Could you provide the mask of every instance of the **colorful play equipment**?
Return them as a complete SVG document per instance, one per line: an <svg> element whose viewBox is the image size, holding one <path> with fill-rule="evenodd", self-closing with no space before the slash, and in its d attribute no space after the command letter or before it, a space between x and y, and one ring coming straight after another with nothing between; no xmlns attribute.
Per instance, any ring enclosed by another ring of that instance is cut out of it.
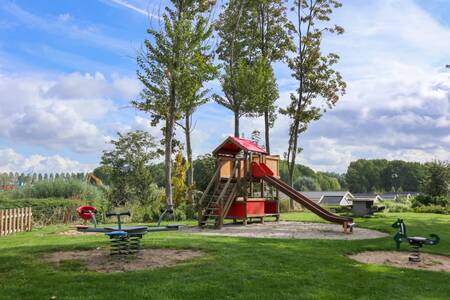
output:
<svg viewBox="0 0 450 300"><path fill-rule="evenodd" d="M430 238L420 237L407 237L406 226L403 219L399 219L391 225L393 226L391 227L398 228L398 231L393 238L396 243L396 249L400 251L400 244L407 241L410 246L410 252L409 261L414 262L421 262L420 252L420 248L424 245L435 245L439 243L440 239L438 235L434 234L430 234Z"/></svg>
<svg viewBox="0 0 450 300"><path fill-rule="evenodd" d="M342 225L345 233L351 232L354 225L352 218L337 216L306 197L281 180L279 174L279 155L270 155L261 147L252 141L246 139L230 136L212 152L216 160L216 170L202 197L199 202L198 222L200 227L211 226L218 228L222 227L225 219L242 220L244 225L251 219L260 219L263 223L265 217L274 217L279 221L279 192L283 193L306 208L328 221Z"/></svg>
<svg viewBox="0 0 450 300"><path fill-rule="evenodd" d="M98 228L96 219L97 209L92 206L82 206L76 209L80 218L86 222L91 221L94 225L94 227L90 227L86 225L77 225L76 227L77 231L86 233L88 232L103 233L110 238L110 255L125 255L136 254L140 251L141 247L140 241L145 234L150 232L169 231L174 231L179 229L179 225L170 225L163 227L154 227L140 226L126 227L122 226L122 216L130 216L130 212L110 213L105 213L106 217L116 217L117 221L117 226Z"/></svg>

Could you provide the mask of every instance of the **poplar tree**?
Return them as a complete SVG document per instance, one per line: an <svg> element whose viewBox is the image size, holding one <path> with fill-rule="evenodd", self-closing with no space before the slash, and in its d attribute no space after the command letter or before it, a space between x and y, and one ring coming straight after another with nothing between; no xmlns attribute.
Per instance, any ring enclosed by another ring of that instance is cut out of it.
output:
<svg viewBox="0 0 450 300"><path fill-rule="evenodd" d="M147 31L150 37L144 41L144 51L138 55L137 60L138 67L137 76L144 86L139 99L131 102L135 107L150 114L152 126L163 123L165 175L165 192L168 212L172 211L173 203L173 193L171 181L172 177L172 157L176 122L183 117L183 103L186 99L187 89L192 89L192 79L198 66L198 56L192 54L197 52L192 49L193 45L198 45L197 39L202 39L205 35L197 33L204 31L196 29L199 13L204 7L210 5L210 1L182 0L171 0L172 7L166 7L160 25L158 29L149 28Z"/></svg>
<svg viewBox="0 0 450 300"><path fill-rule="evenodd" d="M190 192L193 186L193 160L192 153L191 134L193 130L193 115L198 107L209 101L209 90L204 88L205 82L212 80L217 76L217 68L213 62L213 57L209 40L212 35L213 28L209 22L206 13L210 11L214 3L210 1L202 1L196 8L195 6L189 11L191 22L190 34L186 40L188 52L184 53L186 60L190 62L185 68L184 81L180 90L180 95L181 101L180 108L183 114L184 122L177 123L183 130L185 137L185 142L187 161L186 183L189 187L188 194L189 202L192 202L192 193Z"/></svg>
<svg viewBox="0 0 450 300"><path fill-rule="evenodd" d="M245 60L248 56L248 45L246 44L244 22L249 17L249 13L246 8L247 0L229 0L224 6L216 25L217 29L217 33L220 39L216 52L219 58L222 62L222 72L220 80L224 96L214 95L214 100L219 104L232 111L234 116L234 136L239 137L240 118L248 112L246 101L246 95L245 91L248 86L247 78L245 74L246 68L249 64Z"/></svg>
<svg viewBox="0 0 450 300"><path fill-rule="evenodd" d="M278 88L275 77L273 72L272 63L286 59L287 52L295 51L295 46L293 40L294 25L288 20L286 9L287 0L253 0L248 3L248 9L250 12L250 17L245 19L245 27L246 37L248 45L251 50L250 59L253 63L253 80L249 82L253 89L253 94L249 100L251 104L251 112L264 116L265 147L267 152L270 153L270 128L272 127L276 117L275 113L276 109L275 102L279 97Z"/></svg>
<svg viewBox="0 0 450 300"><path fill-rule="evenodd" d="M285 108L280 110L281 113L287 115L291 120L289 131L288 149L286 155L289 171L288 182L292 186L296 157L301 150L298 145L300 135L305 132L312 121L319 119L326 110L334 107L340 98L345 93L346 85L340 73L332 68L339 61L339 57L336 53L323 54L321 47L322 38L324 34L342 34L344 31L342 27L335 25L328 25L333 10L342 7L341 1L335 0L295 0L293 9L296 14L296 39L297 43L295 56L289 59L288 64L292 72L292 77L297 80L298 86L295 93L291 93L291 103Z"/></svg>

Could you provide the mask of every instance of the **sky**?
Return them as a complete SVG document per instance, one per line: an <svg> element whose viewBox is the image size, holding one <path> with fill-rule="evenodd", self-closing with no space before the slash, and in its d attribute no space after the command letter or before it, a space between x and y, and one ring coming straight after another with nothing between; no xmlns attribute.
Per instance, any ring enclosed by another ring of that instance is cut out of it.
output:
<svg viewBox="0 0 450 300"><path fill-rule="evenodd" d="M166 2L157 0L93 0L89 1L69 0L1 0L0 5L0 172L83 172L91 170L98 165L103 151L110 148L108 142L119 132L134 130L146 130L156 137L162 136L160 130L149 125L149 116L137 111L129 105L130 100L137 99L141 87L136 78L136 54L147 36L146 27L157 26L158 16ZM347 92L333 110L327 111L321 119L313 123L299 141L303 150L297 161L320 171L345 172L350 161L362 158L383 158L425 162L435 159L446 160L450 159L450 70L444 67L450 63L450 0L343 0L344 6L333 14L332 22L345 27L345 34L339 37L325 36L323 42L323 52L335 52L342 57L337 67L347 83ZM207 103L194 114L193 150L195 155L209 153L229 135L233 134L233 116L228 110L214 103ZM276 63L274 67L280 92L279 106L286 106L296 86L289 69L283 63ZM279 116L271 132L271 152L282 155L287 149L289 121L286 117ZM244 118L241 122L241 132L248 138L252 131L264 128L262 118ZM207 86L220 93L218 82L210 82Z"/></svg>

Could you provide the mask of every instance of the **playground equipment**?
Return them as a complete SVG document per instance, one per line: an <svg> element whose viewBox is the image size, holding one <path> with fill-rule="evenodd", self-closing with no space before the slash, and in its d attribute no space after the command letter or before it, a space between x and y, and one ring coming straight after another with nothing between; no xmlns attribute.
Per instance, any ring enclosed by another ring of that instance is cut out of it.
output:
<svg viewBox="0 0 450 300"><path fill-rule="evenodd" d="M202 197L199 202L199 212L198 216L199 226L213 225L217 228L222 227L224 219L242 220L244 225L253 218L259 218L263 223L265 217L274 217L279 220L279 192L283 193L292 199L326 220L335 223L342 224L345 233L351 232L354 224L351 218L337 216L306 197L281 180L279 176L279 155L268 155L265 150L253 142L242 138L228 137L223 143L214 150L213 154L216 158L216 170Z"/></svg>
<svg viewBox="0 0 450 300"><path fill-rule="evenodd" d="M421 262L420 252L420 248L424 245L435 245L439 243L440 239L438 235L434 234L430 234L430 238L420 237L408 237L406 231L406 226L401 218L392 224L392 228L398 228L398 231L393 238L396 243L396 249L400 251L400 246L401 242L408 242L410 246L410 252L409 261L414 262Z"/></svg>
<svg viewBox="0 0 450 300"><path fill-rule="evenodd" d="M77 231L86 233L88 232L103 233L110 238L110 255L123 255L136 254L141 250L140 241L145 234L150 232L169 231L174 231L179 229L179 225L170 225L163 227L154 227L140 226L126 227L122 226L122 216L130 216L130 212L114 213L106 213L106 217L111 217L115 216L117 219L117 226L110 227L98 228L96 220L97 209L92 206L83 206L76 209L80 218L84 220L85 222L90 221L94 224L94 227L90 227L86 225L80 225L76 226Z"/></svg>

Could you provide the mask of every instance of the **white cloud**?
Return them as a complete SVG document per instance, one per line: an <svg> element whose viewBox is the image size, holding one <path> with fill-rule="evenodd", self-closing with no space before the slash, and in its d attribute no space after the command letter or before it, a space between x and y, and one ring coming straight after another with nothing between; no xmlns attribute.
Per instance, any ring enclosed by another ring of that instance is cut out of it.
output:
<svg viewBox="0 0 450 300"><path fill-rule="evenodd" d="M450 157L450 148L447 141L450 130L450 73L443 68L450 55L448 44L450 37L450 29L440 24L412 1L406 0L379 0L370 2L358 1L348 1L333 17L333 21L345 28L347 32L341 37L324 37L324 51L335 51L342 57L338 67L348 84L347 93L340 101L335 109L326 113L319 121L312 123L308 131L300 137L300 145L304 150L299 157L299 161L318 169L345 172L349 161L360 158L382 158L427 161L437 158L444 159ZM272 131L272 150L282 154L287 148L287 142L289 121L280 115ZM277 66L277 74L281 74L280 106L285 106L289 100L288 95L295 87L285 68ZM251 121L248 125L243 125L248 130L260 126Z"/></svg>
<svg viewBox="0 0 450 300"><path fill-rule="evenodd" d="M66 173L87 172L92 171L96 166L92 164L84 164L74 160L62 157L58 155L51 156L33 155L26 157L16 152L13 149L8 148L4 149L0 149L0 172L37 173L60 173L64 172Z"/></svg>
<svg viewBox="0 0 450 300"><path fill-rule="evenodd" d="M157 19L161 19L159 16L153 13L150 13L149 8L146 10L137 6L133 4L128 1L124 0L105 0L131 10L137 13L148 17Z"/></svg>
<svg viewBox="0 0 450 300"><path fill-rule="evenodd" d="M112 80L107 80L102 73L87 74L72 73L49 79L47 75L40 74L16 76L0 74L0 89L2 109L0 111L0 137L10 141L40 146L50 149L66 149L77 152L97 152L104 148L106 143L110 138L100 126L103 121L114 119L111 115L117 111L117 105L113 99L123 99L120 101L127 101L140 90L134 80L124 77L114 76Z"/></svg>
<svg viewBox="0 0 450 300"><path fill-rule="evenodd" d="M74 99L110 98L121 99L128 101L137 96L141 88L139 81L136 78L124 77L114 74L111 81L107 80L101 72L97 72L94 74L87 73L83 74L76 72L68 74L65 74L57 78L55 82L48 87L43 87L43 96L47 98Z"/></svg>

